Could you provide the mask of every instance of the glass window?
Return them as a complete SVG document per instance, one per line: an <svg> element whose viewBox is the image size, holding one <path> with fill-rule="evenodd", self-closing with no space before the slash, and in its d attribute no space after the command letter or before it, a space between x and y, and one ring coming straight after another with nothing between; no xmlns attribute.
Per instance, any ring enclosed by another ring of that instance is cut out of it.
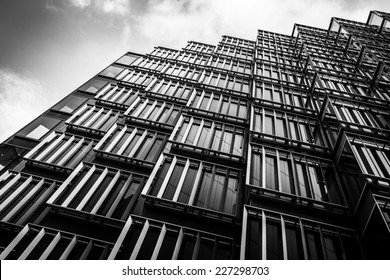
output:
<svg viewBox="0 0 390 280"><path fill-rule="evenodd" d="M276 136L285 137L287 137L286 130L285 119L282 117L277 117L275 120L275 124Z"/></svg>
<svg viewBox="0 0 390 280"><path fill-rule="evenodd" d="M277 187L277 173L276 158L274 157L266 156L265 160L266 168L266 188L272 189L276 189Z"/></svg>
<svg viewBox="0 0 390 280"><path fill-rule="evenodd" d="M287 255L289 260L295 260L304 259L303 247L301 233L299 225L285 221L286 238L287 248Z"/></svg>
<svg viewBox="0 0 390 280"><path fill-rule="evenodd" d="M175 247L177 240L178 232L170 230L167 230L157 258L159 260L171 260Z"/></svg>
<svg viewBox="0 0 390 280"><path fill-rule="evenodd" d="M150 192L150 195L155 196L157 196L158 193L166 176L170 166L170 163L166 162L165 162L161 168L158 176L155 180L155 181L152 188Z"/></svg>
<svg viewBox="0 0 390 280"><path fill-rule="evenodd" d="M40 116L35 120L31 123L18 132L17 135L32 138L38 140L40 139L62 121L60 120L46 116Z"/></svg>
<svg viewBox="0 0 390 280"><path fill-rule="evenodd" d="M127 54L123 56L116 61L117 63L126 64L124 65L129 65L139 57L140 56L130 55L132 54Z"/></svg>
<svg viewBox="0 0 390 280"><path fill-rule="evenodd" d="M220 204L223 200L223 195L225 180L225 175L217 174L216 173L213 179L213 186L210 193L209 192L208 203L208 208L213 209L211 210L219 211L220 209Z"/></svg>
<svg viewBox="0 0 390 280"><path fill-rule="evenodd" d="M115 66L110 66L108 67L100 73L101 75L106 76L111 78L115 78L123 69L123 68Z"/></svg>
<svg viewBox="0 0 390 280"><path fill-rule="evenodd" d="M152 255L155 248L155 244L156 244L160 233L160 229L153 226L150 226L142 243L142 245L139 251L137 256L137 260L145 260L150 259Z"/></svg>
<svg viewBox="0 0 390 280"><path fill-rule="evenodd" d="M325 201L329 201L324 187L324 182L321 171L320 167L317 165L309 165L308 167L309 175L313 192L313 198L317 200Z"/></svg>
<svg viewBox="0 0 390 280"><path fill-rule="evenodd" d="M283 192L290 193L294 193L293 176L291 164L291 161L288 159L280 159L279 163L280 163L279 169L280 171L280 190Z"/></svg>
<svg viewBox="0 0 390 280"><path fill-rule="evenodd" d="M179 163L175 165L175 166L171 176L166 187L165 191L163 195L163 198L168 199L172 199L175 193L177 186L178 188L178 183L182 174L184 167L184 165L180 163Z"/></svg>
<svg viewBox="0 0 390 280"><path fill-rule="evenodd" d="M214 240L203 238L202 237L200 243L199 247L198 252L196 259L201 260L208 260L212 259L212 257L214 246Z"/></svg>
<svg viewBox="0 0 390 280"><path fill-rule="evenodd" d="M252 158L251 167L251 172L250 183L257 186L262 186L262 164L261 160L262 158L260 154L253 154Z"/></svg>
<svg viewBox="0 0 390 280"><path fill-rule="evenodd" d="M296 162L295 166L296 168L297 176L299 187L300 195L303 196L311 198L310 189L306 171L306 167L304 164L297 162Z"/></svg>
<svg viewBox="0 0 390 280"><path fill-rule="evenodd" d="M317 230L311 229L304 229L306 230L305 235L308 254L308 258L314 260L319 260L324 259L324 257L321 242L320 234Z"/></svg>
<svg viewBox="0 0 390 280"><path fill-rule="evenodd" d="M323 237L324 251L327 259L337 260L338 259L343 259L340 240L339 241L339 236L336 235L326 234L324 232Z"/></svg>
<svg viewBox="0 0 390 280"><path fill-rule="evenodd" d="M86 91L94 94L98 92L103 86L107 84L107 82L105 81L100 80L96 79L92 79L85 84L79 88L79 90Z"/></svg>
<svg viewBox="0 0 390 280"><path fill-rule="evenodd" d="M53 107L52 108L52 109L60 111L67 113L71 113L76 109L83 103L86 101L86 98L74 95L71 95L61 101Z"/></svg>
<svg viewBox="0 0 390 280"><path fill-rule="evenodd" d="M192 166L191 165L187 172L186 176L184 180L183 185L178 198L178 202L187 203L188 203L191 194L192 188L193 190L195 179L199 168Z"/></svg>
<svg viewBox="0 0 390 280"><path fill-rule="evenodd" d="M211 172L211 170L205 170L205 172L203 174L202 182L200 186L200 190L198 194L197 201L196 205L202 207L206 207L207 203L207 199L209 195L210 190L212 189L213 175Z"/></svg>
<svg viewBox="0 0 390 280"><path fill-rule="evenodd" d="M232 177L228 177L228 182L225 195L224 195L223 199L224 203L222 211L226 213L229 213L234 214L236 209L236 194L238 186L238 179Z"/></svg>
<svg viewBox="0 0 390 280"><path fill-rule="evenodd" d="M267 255L267 259L270 260L278 260L283 259L283 252L282 235L281 226L280 222L274 221L269 221L269 219L267 219L266 228L267 246L266 244Z"/></svg>
<svg viewBox="0 0 390 280"><path fill-rule="evenodd" d="M257 260L262 259L262 229L261 220L250 218L248 222L248 227L249 227L246 240L246 259L253 260Z"/></svg>
<svg viewBox="0 0 390 280"><path fill-rule="evenodd" d="M185 260L191 260L192 258L195 245L196 241L196 236L191 234L184 234L184 235L180 249L178 259Z"/></svg>

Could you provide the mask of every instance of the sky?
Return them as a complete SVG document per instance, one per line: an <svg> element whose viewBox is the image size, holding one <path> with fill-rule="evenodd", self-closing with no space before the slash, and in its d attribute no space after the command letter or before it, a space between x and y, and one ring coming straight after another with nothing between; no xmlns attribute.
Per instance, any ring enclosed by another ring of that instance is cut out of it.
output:
<svg viewBox="0 0 390 280"><path fill-rule="evenodd" d="M151 52L156 45L177 49L184 47L189 40L217 45L222 35L228 35L255 40L257 29L261 29L286 34L291 34L295 22L327 29L332 16L365 22L370 10L380 10L390 12L390 0L296 0L292 1L274 0L269 1L257 0L64 0L0 0L0 142L2 142L107 66L127 51L143 54Z"/></svg>

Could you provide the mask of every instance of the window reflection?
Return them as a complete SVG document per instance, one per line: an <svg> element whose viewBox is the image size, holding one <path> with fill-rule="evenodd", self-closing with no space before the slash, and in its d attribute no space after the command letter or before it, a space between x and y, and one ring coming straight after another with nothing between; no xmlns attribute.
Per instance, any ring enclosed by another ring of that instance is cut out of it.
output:
<svg viewBox="0 0 390 280"><path fill-rule="evenodd" d="M166 156L165 160L151 187L148 192L149 195L159 197L159 193L164 192L160 197L174 202L184 203L232 215L236 212L237 191L239 182L238 177L238 172L233 169L201 162L190 159L176 157Z"/></svg>
<svg viewBox="0 0 390 280"><path fill-rule="evenodd" d="M362 250L356 233L352 230L301 218L279 213L252 207L246 207L245 210L248 215L246 222L245 255L245 259L287 259L291 260L314 259L363 259Z"/></svg>
<svg viewBox="0 0 390 280"><path fill-rule="evenodd" d="M44 115L39 117L31 123L18 132L17 135L34 139L39 140L43 138L43 136L44 136L61 122L61 120L46 116L45 117Z"/></svg>
<svg viewBox="0 0 390 280"><path fill-rule="evenodd" d="M251 160L249 168L250 172L248 183L254 186L291 194L296 194L303 197L314 200L339 204L344 204L339 184L337 182L337 178L336 171L331 162L311 157L307 157L292 153L287 152L283 150L276 150L268 147L263 149L257 146L252 146ZM262 184L265 179L265 185ZM264 169L265 174L262 173Z"/></svg>

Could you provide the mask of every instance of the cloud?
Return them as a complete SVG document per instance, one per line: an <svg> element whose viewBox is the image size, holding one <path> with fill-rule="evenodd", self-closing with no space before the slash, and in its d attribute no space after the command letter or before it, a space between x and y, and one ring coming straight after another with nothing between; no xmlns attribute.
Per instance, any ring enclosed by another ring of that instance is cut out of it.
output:
<svg viewBox="0 0 390 280"><path fill-rule="evenodd" d="M44 85L38 81L27 76L18 74L7 69L0 69L0 117L1 121L0 130L0 143L27 124L44 111L50 107L48 99L49 94Z"/></svg>
<svg viewBox="0 0 390 280"><path fill-rule="evenodd" d="M84 8L89 6L91 4L91 0L68 0L68 1L70 5L75 7L77 8L84 9Z"/></svg>
<svg viewBox="0 0 390 280"><path fill-rule="evenodd" d="M106 0L102 1L98 1L94 2L97 8L101 11L105 13L109 13L121 15L125 15L129 13L129 1L127 0Z"/></svg>
<svg viewBox="0 0 390 280"><path fill-rule="evenodd" d="M129 5L129 1L131 0L68 0L68 4L72 7L82 9L84 9L88 7L94 8L97 12L107 14L122 15L126 15L130 12Z"/></svg>

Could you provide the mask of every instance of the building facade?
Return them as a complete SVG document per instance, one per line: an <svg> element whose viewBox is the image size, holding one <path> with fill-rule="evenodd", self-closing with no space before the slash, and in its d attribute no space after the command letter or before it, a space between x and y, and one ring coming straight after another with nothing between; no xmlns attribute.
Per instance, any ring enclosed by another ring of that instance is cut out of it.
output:
<svg viewBox="0 0 390 280"><path fill-rule="evenodd" d="M217 46L191 41L181 51L157 46L150 54L127 53L0 145L0 259L390 259L390 14L372 10L366 23L332 17L328 30L295 24L291 36L259 30L254 41L224 35Z"/></svg>

